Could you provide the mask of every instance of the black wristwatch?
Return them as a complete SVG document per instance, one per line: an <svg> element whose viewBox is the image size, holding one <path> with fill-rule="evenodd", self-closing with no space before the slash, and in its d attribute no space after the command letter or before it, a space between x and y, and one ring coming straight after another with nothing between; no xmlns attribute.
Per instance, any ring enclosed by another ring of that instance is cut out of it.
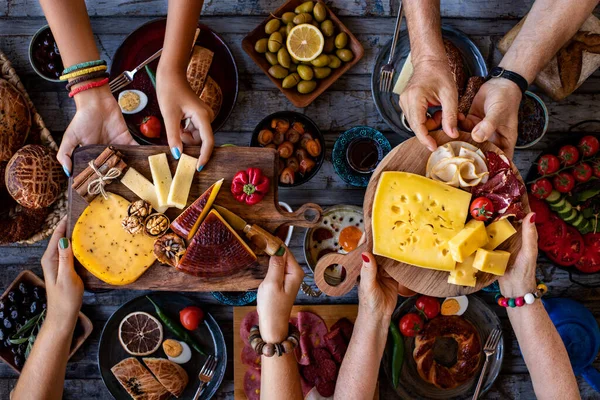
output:
<svg viewBox="0 0 600 400"><path fill-rule="evenodd" d="M526 91L529 85L526 79L518 73L510 71L500 67L493 67L486 78L486 81L495 78L502 78L507 79L515 83L520 89L523 94Z"/></svg>

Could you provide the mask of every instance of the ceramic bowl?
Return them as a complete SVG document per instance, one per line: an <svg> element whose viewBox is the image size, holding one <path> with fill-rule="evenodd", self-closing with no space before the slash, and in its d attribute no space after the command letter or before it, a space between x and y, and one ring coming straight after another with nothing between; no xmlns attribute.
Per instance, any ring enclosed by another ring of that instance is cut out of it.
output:
<svg viewBox="0 0 600 400"><path fill-rule="evenodd" d="M58 79L51 78L43 74L37 66L35 62L34 63L34 58L33 54L35 49L34 50L34 45L39 36L47 30L50 30L50 27L48 25L44 25L34 34L30 42L28 55L30 64L35 72L42 78L47 81L52 82L59 83L63 82Z"/></svg>
<svg viewBox="0 0 600 400"><path fill-rule="evenodd" d="M538 103L541 107L543 111L544 117L544 124L543 128L542 133L538 138L531 142L521 145L516 145L515 148L518 149L525 149L533 146L539 142L545 135L548 128L549 120L549 115L548 110L545 104L541 98L534 93L526 90L525 95L529 97Z"/></svg>

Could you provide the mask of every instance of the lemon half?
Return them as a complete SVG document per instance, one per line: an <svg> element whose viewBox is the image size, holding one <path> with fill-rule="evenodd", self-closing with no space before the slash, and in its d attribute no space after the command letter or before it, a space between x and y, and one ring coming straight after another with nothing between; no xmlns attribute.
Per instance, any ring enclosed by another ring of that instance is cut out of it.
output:
<svg viewBox="0 0 600 400"><path fill-rule="evenodd" d="M300 61L311 61L316 58L322 53L324 45L324 37L320 30L312 24L301 24L294 27L290 32L287 38L286 45L287 49L291 56Z"/></svg>

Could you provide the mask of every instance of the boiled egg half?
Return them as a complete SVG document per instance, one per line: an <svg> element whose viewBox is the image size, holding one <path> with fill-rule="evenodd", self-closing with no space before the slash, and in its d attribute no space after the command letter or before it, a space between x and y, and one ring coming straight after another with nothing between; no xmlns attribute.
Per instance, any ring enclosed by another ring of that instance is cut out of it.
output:
<svg viewBox="0 0 600 400"><path fill-rule="evenodd" d="M162 345L163 349L169 360L178 364L184 364L190 361L192 355L191 350L188 344L184 342L171 339L166 339Z"/></svg>
<svg viewBox="0 0 600 400"><path fill-rule="evenodd" d="M449 297L444 300L441 306L441 314L445 316L449 316L453 315L460 316L464 314L468 307L469 302L467 296L458 296L456 297Z"/></svg>
<svg viewBox="0 0 600 400"><path fill-rule="evenodd" d="M125 90L119 93L118 99L118 103L120 107L123 114L133 114L137 113L141 111L147 106L148 102L148 98L146 94L138 90L132 89L130 90Z"/></svg>

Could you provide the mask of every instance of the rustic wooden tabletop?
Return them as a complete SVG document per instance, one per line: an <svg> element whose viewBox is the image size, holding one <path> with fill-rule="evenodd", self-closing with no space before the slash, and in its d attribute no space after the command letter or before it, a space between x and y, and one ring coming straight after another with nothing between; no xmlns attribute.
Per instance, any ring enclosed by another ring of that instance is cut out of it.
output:
<svg viewBox="0 0 600 400"><path fill-rule="evenodd" d="M394 147L403 139L392 131L379 116L371 97L370 77L375 58L381 47L391 39L400 0L342 1L327 1L364 46L366 57L306 109L299 109L317 122L326 137L327 159L317 176L300 188L280 191L280 198L295 207L307 202L315 202L325 207L337 204L362 205L364 191L348 186L335 174L330 159L333 143L340 133L356 125L369 125L385 133ZM239 1L233 0L206 0L201 21L222 35L233 51L240 71L240 90L236 108L223 129L215 135L217 144L231 143L246 146L255 125L270 112L295 109L241 50L241 39L265 18L268 13L282 4L282 0ZM36 0L8 0L0 2L0 48L11 60L48 127L59 138L76 111L62 84L48 83L35 74L28 61L28 48L31 37L37 29L46 24L41 8ZM495 44L530 8L532 0L443 0L442 5L443 22L466 33L478 46L489 66L497 65L501 57ZM95 331L67 366L64 399L111 399L110 395L101 380L97 364L98 341L104 324L113 311L127 301L144 293L139 291L116 290L100 294L85 293L83 311L92 319ZM115 51L126 35L149 20L165 17L167 10L167 0L113 1L97 1L89 0L88 9L102 58L110 62ZM514 161L525 175L534 159L547 145L565 134L570 126L580 121L600 117L600 72L598 71L565 101L555 102L544 96L550 115L549 132L543 141L530 150L516 152ZM503 321L506 349L502 370L495 384L485 398L496 399L534 398L532 384L505 312L495 307ZM544 257L540 257L539 276L548 284L552 296L568 297L583 302L600 320L600 291L571 283L566 272L555 267ZM6 288L22 269L31 269L41 276L40 258L47 246L46 241L30 246L0 246L0 288ZM188 293L217 318L226 337L228 353L232 355L233 308L221 305L208 293ZM345 304L358 302L355 289L343 298L310 298L300 292L297 298L298 304ZM5 364L0 364L0 397L6 399L18 376ZM229 358L227 372L216 398L233 399L233 365ZM302 248L305 229L295 229L290 247L300 262L304 263ZM586 382L579 378L582 398L595 398L599 396ZM382 374L381 399L391 399L395 396ZM600 283L600 277L595 275L587 283ZM481 293L482 297L492 305L492 296ZM600 359L596 359L595 367L600 367Z"/></svg>

